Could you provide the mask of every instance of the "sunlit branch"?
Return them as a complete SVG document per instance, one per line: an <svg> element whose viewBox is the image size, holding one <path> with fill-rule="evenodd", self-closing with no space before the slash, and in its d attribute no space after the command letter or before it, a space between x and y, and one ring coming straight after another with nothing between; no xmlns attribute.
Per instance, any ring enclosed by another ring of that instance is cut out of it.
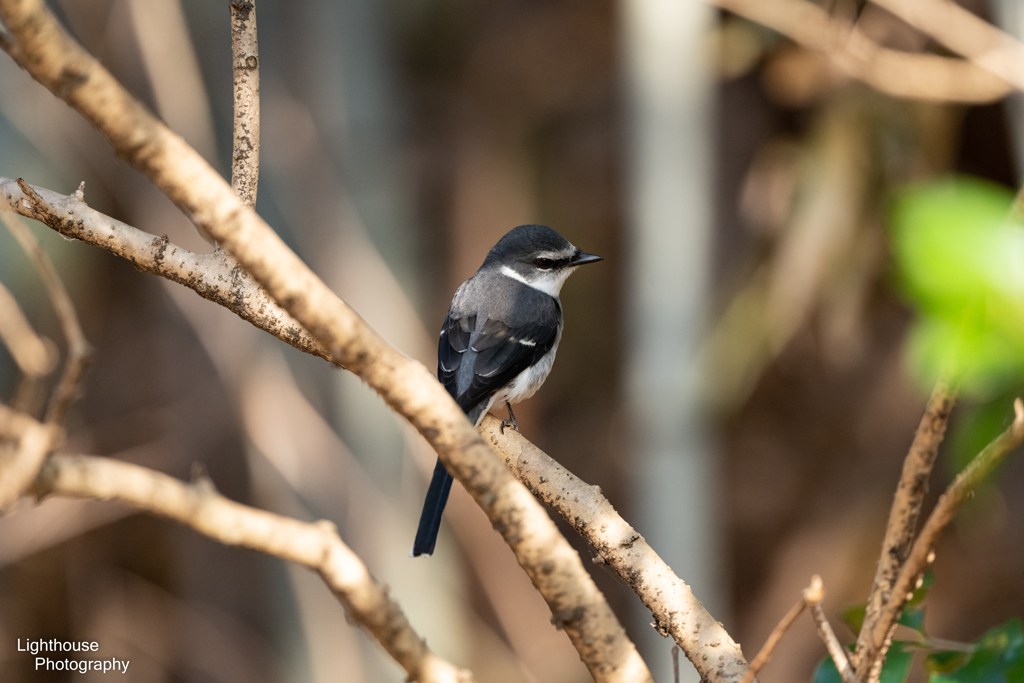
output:
<svg viewBox="0 0 1024 683"><path fill-rule="evenodd" d="M303 565L317 571L331 590L345 606L352 619L366 629L403 668L411 680L424 682L468 683L473 680L471 672L458 669L432 652L411 626L398 604L390 598L386 587L374 579L365 565L341 540L331 522L307 523L242 505L220 495L205 475L198 476L189 484L152 470L113 459L80 455L55 454L46 462L35 484L37 495L57 495L118 501L177 521L214 540L229 545L245 547Z"/></svg>
<svg viewBox="0 0 1024 683"><path fill-rule="evenodd" d="M481 423L480 430L511 471L544 503L571 524L597 553L594 561L615 571L640 598L654 616L656 628L664 635L672 637L704 678L720 677L730 680L739 680L749 668L740 648L717 620L709 614L685 582L681 580L640 535L619 515L597 487L585 483L519 434L511 430L501 431L501 420L488 414Z"/></svg>
<svg viewBox="0 0 1024 683"><path fill-rule="evenodd" d="M255 207L259 170L260 130L259 68L255 0L231 0L229 4L231 21L232 61L234 96L233 154L232 159L232 187L249 207Z"/></svg>
<svg viewBox="0 0 1024 683"><path fill-rule="evenodd" d="M913 545L877 622L871 629L867 643L858 660L858 681L876 681L899 616L924 573L934 560L934 548L942 531L979 484L1012 451L1024 441L1024 404L1019 398L1014 401L1015 417L1013 423L981 451L960 473L940 497ZM866 623L862 630L867 630Z"/></svg>
<svg viewBox="0 0 1024 683"><path fill-rule="evenodd" d="M867 603L865 618L858 640L857 654L867 648L870 636L892 594L892 587L910 551L917 529L917 523L928 486L928 481L956 399L956 387L946 378L941 378L933 389L905 460L901 476L892 505L871 593ZM859 662L859 653L853 657L855 663Z"/></svg>
<svg viewBox="0 0 1024 683"><path fill-rule="evenodd" d="M298 258L260 217L252 211L202 157L150 113L62 29L41 0L0 0L0 14L12 38L13 48L7 51L29 74L69 104L106 137L120 156L141 171L203 230L236 259L296 321L302 325L336 361L362 378L429 441L449 470L464 486L505 540L597 681L649 681L650 673L607 602L585 570L580 559L539 504L500 463L431 372L392 348Z"/></svg>
<svg viewBox="0 0 1024 683"><path fill-rule="evenodd" d="M190 288L201 296L230 310L241 318L304 352L330 360L329 356L304 329L273 300L233 259L221 252L197 254L173 244L166 239L140 230L92 209L78 195L63 195L44 188L30 186L43 203L29 201L15 180L0 177L0 210L7 209L38 220L66 237L73 238L104 249L114 255L128 260L140 271L159 275ZM46 210L38 211L37 206L44 206Z"/></svg>
<svg viewBox="0 0 1024 683"><path fill-rule="evenodd" d="M804 47L824 53L835 67L848 76L864 82L879 91L896 97L940 101L976 103L994 101L1002 98L1013 89L1004 79L970 61L928 54L903 52L879 46L855 26L845 25L819 6L806 0L708 0L713 4L777 31Z"/></svg>

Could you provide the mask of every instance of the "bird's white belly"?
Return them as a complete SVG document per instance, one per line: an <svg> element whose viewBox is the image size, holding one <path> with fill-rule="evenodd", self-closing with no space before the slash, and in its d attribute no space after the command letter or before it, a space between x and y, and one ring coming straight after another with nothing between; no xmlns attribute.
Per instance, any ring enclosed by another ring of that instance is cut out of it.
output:
<svg viewBox="0 0 1024 683"><path fill-rule="evenodd" d="M506 401L513 404L532 397L545 381L552 368L557 348L557 343L536 363L519 374L502 389L496 395L492 405L501 407Z"/></svg>

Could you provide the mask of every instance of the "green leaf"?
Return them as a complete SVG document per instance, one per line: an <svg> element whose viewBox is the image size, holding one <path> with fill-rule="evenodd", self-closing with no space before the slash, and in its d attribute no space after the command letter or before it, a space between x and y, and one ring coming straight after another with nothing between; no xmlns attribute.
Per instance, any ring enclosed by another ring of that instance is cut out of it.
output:
<svg viewBox="0 0 1024 683"><path fill-rule="evenodd" d="M938 653L929 657L929 670L935 670L930 679L930 683L1024 683L1024 630L1019 619L1015 618L989 631L976 642L976 649L961 667L946 671L957 659L953 655Z"/></svg>
<svg viewBox="0 0 1024 683"><path fill-rule="evenodd" d="M900 624L906 626L919 632L924 633L923 624L925 611L923 607L918 608L906 607L902 613L898 622Z"/></svg>
<svg viewBox="0 0 1024 683"><path fill-rule="evenodd" d="M897 201L892 215L894 255L898 280L904 292L917 309L920 317L911 331L909 349L911 365L920 379L930 384L939 371L951 363L962 376L963 390L981 397L1024 379L1024 227L1010 222L1007 218L1013 195L1005 188L976 179L962 177L910 188Z"/></svg>
<svg viewBox="0 0 1024 683"><path fill-rule="evenodd" d="M891 648L888 652L880 674L879 683L904 683L908 676L913 656L913 649L902 641L893 641Z"/></svg>

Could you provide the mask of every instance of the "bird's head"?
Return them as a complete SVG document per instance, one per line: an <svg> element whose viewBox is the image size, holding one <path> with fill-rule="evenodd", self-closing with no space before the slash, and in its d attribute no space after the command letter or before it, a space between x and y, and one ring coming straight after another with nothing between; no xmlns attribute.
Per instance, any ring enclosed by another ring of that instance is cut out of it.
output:
<svg viewBox="0 0 1024 683"><path fill-rule="evenodd" d="M521 225L506 233L491 250L481 268L495 268L504 274L532 287L557 297L567 277L579 266L603 260L602 257L581 251L553 229L540 225Z"/></svg>

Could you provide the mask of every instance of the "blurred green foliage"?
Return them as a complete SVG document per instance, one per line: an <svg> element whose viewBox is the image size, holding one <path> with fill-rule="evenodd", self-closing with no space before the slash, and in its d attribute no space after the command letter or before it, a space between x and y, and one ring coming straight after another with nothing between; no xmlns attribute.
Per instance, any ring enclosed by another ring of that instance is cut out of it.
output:
<svg viewBox="0 0 1024 683"><path fill-rule="evenodd" d="M1003 187L977 179L961 177L911 187L896 202L892 216L894 258L899 286L920 313L911 332L909 347L911 367L918 378L928 387L943 370L957 374L965 395L982 400L1024 382L1024 228L1008 219L1013 195Z"/></svg>
<svg viewBox="0 0 1024 683"><path fill-rule="evenodd" d="M984 634L975 644L972 652L940 651L926 658L926 667L929 672L929 683L1024 683L1024 630L1019 619L1014 618Z"/></svg>
<svg viewBox="0 0 1024 683"><path fill-rule="evenodd" d="M1001 186L971 177L956 177L909 187L896 200L892 214L892 242L896 277L899 288L918 313L909 335L908 364L922 387L929 388L942 371L958 376L963 404L951 434L948 465L951 474L959 471L1013 420L1012 401L1024 388L1024 227L1010 218L1013 193Z"/></svg>

